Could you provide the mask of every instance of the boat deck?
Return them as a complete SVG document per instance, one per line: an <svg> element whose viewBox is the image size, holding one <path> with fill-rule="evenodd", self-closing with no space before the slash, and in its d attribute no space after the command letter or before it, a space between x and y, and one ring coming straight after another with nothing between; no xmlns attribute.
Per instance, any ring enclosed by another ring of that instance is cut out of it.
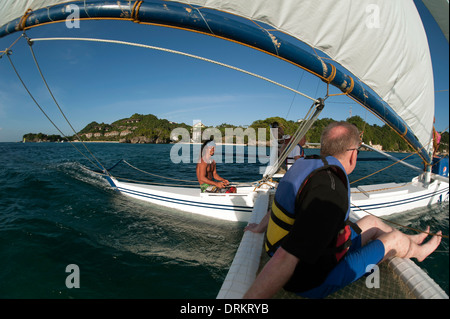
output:
<svg viewBox="0 0 450 319"><path fill-rule="evenodd" d="M380 198L389 197L408 194L424 191L422 183L412 182L406 183L388 183L372 185L362 185L355 188L351 188L351 192L352 200L363 200Z"/></svg>
<svg viewBox="0 0 450 319"><path fill-rule="evenodd" d="M449 188L448 183L442 182L436 180L426 186L416 178L407 183L390 183L371 185L363 185L351 189L351 208L353 213L360 218L368 214L379 216L385 216L414 209L418 207L425 207L430 206L436 203L448 200Z"/></svg>

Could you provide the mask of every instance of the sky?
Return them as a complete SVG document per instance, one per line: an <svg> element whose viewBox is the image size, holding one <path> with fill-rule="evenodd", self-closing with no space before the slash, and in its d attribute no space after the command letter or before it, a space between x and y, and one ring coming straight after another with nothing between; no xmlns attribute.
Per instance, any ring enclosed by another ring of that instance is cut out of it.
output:
<svg viewBox="0 0 450 319"><path fill-rule="evenodd" d="M248 75L208 63L169 53L114 44L51 41L33 43L33 49L45 77L56 99L74 128L79 131L92 121L110 123L122 118L127 118L135 113L150 114L179 123L192 124L200 119L206 126L214 126L226 123L237 125L250 125L253 121L269 117L278 116L294 121L304 117L311 101L292 92ZM264 76L314 97L324 97L327 88L321 80L286 62L247 47L224 40L182 30L114 21L81 21L80 28L66 29L64 22L35 28L26 32L30 38L67 36L72 37L96 37L148 44L181 51L220 61ZM0 142L20 141L25 133L60 134L45 117L31 99L16 76L7 58L3 57L0 61ZM431 50L435 79L436 128L439 132L448 128L449 116L449 44L422 4L418 9L424 17ZM27 86L41 106L65 135L74 135L52 100L36 68L28 45L23 38L12 49L12 60ZM320 118L328 117L337 120L345 120L350 115L358 115L371 124L384 125L377 117L346 97L335 97L329 100ZM19 32L0 39L0 50L9 47L19 36Z"/></svg>

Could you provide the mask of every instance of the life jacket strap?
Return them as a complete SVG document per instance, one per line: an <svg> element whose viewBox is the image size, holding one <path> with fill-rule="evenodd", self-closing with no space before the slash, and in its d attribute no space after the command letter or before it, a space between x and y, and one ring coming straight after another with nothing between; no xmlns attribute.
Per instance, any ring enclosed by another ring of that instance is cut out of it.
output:
<svg viewBox="0 0 450 319"><path fill-rule="evenodd" d="M341 244L335 247L335 255L338 262L343 258L352 244L351 235L351 229L359 235L362 231L356 223L354 223L347 219L345 223L345 227L343 228L339 234L344 236L345 241Z"/></svg>
<svg viewBox="0 0 450 319"><path fill-rule="evenodd" d="M276 216L276 215L272 209L271 212L271 218L274 223L285 230L289 232L291 229L293 225L285 222ZM280 206L275 203L275 205L279 208Z"/></svg>

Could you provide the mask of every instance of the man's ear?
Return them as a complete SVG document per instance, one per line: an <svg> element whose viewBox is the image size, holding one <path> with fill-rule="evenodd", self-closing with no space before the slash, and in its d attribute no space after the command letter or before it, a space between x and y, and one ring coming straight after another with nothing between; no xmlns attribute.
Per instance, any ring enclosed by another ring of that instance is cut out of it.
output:
<svg viewBox="0 0 450 319"><path fill-rule="evenodd" d="M358 155L356 151L352 151L352 155L350 157L349 162L351 166L355 166L356 164L357 159L357 155Z"/></svg>

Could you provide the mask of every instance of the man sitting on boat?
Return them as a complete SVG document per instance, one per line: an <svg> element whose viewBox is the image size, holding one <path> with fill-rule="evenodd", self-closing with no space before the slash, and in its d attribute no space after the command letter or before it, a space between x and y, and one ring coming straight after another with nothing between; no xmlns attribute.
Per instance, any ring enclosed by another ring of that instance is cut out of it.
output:
<svg viewBox="0 0 450 319"><path fill-rule="evenodd" d="M220 193L235 193L237 188L229 186L229 181L223 178L217 173L216 166L216 162L211 158L214 154L216 145L213 140L209 140L204 142L201 148L201 155L200 160L196 168L196 172L199 184L200 184L201 192Z"/></svg>
<svg viewBox="0 0 450 319"><path fill-rule="evenodd" d="M296 161L301 158L304 157L305 157L305 155L303 147L305 145L306 141L306 137L303 137L299 142L289 154L286 159L286 168L289 169L290 169L295 162Z"/></svg>
<svg viewBox="0 0 450 319"><path fill-rule="evenodd" d="M278 154L279 156L286 145L286 140L289 136L284 134L284 127L277 122L276 121L272 123L271 123L270 127L275 130L276 130L276 134L275 138L277 139L278 145L279 151L278 149Z"/></svg>
<svg viewBox="0 0 450 319"><path fill-rule="evenodd" d="M379 218L368 215L354 224L349 221L350 203L350 188L347 175L355 169L360 141L358 129L353 125L346 122L335 122L326 127L321 138L321 156L299 159L287 172L279 183L271 209L259 225L249 225L246 230L259 231L266 229L265 248L271 258L264 267L244 297L249 298L270 298L282 287L301 296L311 298L323 298L353 282L372 270L375 265L391 257L412 258L422 261L439 246L441 239L441 231L427 242L422 244L428 234L407 235L382 222Z"/></svg>

